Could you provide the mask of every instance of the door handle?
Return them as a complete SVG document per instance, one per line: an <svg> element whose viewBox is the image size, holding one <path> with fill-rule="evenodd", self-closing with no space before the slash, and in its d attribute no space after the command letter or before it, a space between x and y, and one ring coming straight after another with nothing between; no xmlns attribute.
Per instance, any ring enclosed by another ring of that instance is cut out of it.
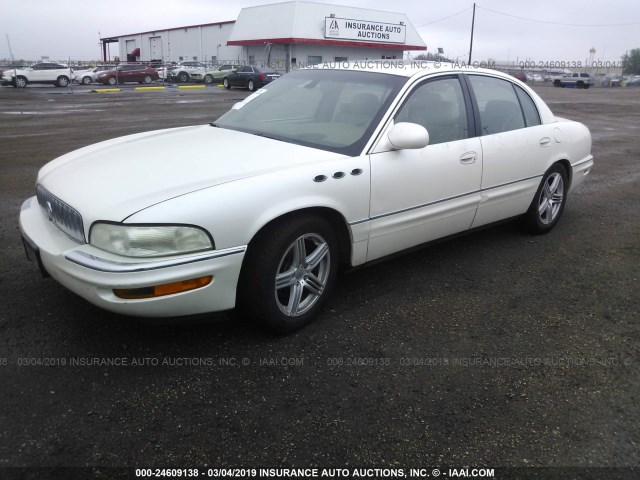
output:
<svg viewBox="0 0 640 480"><path fill-rule="evenodd" d="M541 147L546 147L550 145L551 141L552 140L548 137L544 137L540 139L539 143Z"/></svg>
<svg viewBox="0 0 640 480"><path fill-rule="evenodd" d="M467 152L463 154L460 158L460 162L463 164L471 164L475 163L477 157L477 153L473 151L469 152Z"/></svg>

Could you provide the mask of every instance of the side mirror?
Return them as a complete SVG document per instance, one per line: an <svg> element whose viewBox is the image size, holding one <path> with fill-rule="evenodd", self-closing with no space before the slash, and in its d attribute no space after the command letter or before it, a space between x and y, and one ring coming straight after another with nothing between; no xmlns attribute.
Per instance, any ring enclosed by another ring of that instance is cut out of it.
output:
<svg viewBox="0 0 640 480"><path fill-rule="evenodd" d="M429 143L429 135L426 129L421 125L413 123L401 122L394 125L388 133L388 138L393 147L400 149L420 149L426 147Z"/></svg>

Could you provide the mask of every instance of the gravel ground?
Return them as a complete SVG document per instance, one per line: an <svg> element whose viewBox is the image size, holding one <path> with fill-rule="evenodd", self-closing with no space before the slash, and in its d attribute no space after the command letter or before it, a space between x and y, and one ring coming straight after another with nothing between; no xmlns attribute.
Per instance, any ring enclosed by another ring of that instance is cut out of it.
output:
<svg viewBox="0 0 640 480"><path fill-rule="evenodd" d="M330 306L313 325L292 336L274 337L224 314L167 325L149 325L97 309L49 279L43 279L24 257L16 221L22 200L33 194L36 171L49 160L75 148L128 133L211 121L247 93L216 88L193 91L136 92L126 88L118 94L90 94L83 88L30 87L22 90L0 87L0 238L2 242L0 287L0 477L45 478L55 470L16 470L7 467L139 467L330 468L513 467L640 467L640 335L638 326L640 261L640 89L572 89L536 88L556 114L584 122L591 129L596 166L585 184L572 193L560 223L549 235L531 237L510 222L343 275ZM109 359L126 365L106 366L99 364Z"/></svg>

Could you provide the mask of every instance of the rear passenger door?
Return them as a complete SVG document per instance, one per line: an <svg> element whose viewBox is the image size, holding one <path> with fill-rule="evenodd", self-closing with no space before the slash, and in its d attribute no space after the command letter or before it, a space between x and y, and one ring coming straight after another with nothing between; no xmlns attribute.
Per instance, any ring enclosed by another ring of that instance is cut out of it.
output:
<svg viewBox="0 0 640 480"><path fill-rule="evenodd" d="M553 125L541 125L539 113L533 101L526 91L517 85L505 79L481 74L466 74L472 94L475 99L480 118L480 138L483 154L482 193L478 210L472 226L475 227L524 213L528 208L543 175L555 144L553 140Z"/></svg>
<svg viewBox="0 0 640 480"><path fill-rule="evenodd" d="M236 72L236 74L233 78L232 84L235 86L243 86L243 87L247 86L248 80L253 72L253 68L249 66L245 66L239 68Z"/></svg>

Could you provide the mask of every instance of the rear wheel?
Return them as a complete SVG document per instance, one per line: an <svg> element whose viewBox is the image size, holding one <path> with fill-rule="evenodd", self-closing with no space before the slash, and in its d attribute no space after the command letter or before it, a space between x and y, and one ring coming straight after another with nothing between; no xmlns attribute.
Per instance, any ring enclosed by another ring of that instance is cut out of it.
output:
<svg viewBox="0 0 640 480"><path fill-rule="evenodd" d="M581 80L579 83L578 81L576 86L578 89L582 89L584 88L584 84Z"/></svg>
<svg viewBox="0 0 640 480"><path fill-rule="evenodd" d="M338 241L332 225L322 217L299 216L286 218L276 222L251 242L245 258L238 287L238 309L244 316L258 321L272 330L281 333L293 332L303 327L312 321L319 312L332 290L336 280L338 263Z"/></svg>
<svg viewBox="0 0 640 480"><path fill-rule="evenodd" d="M213 77L210 75L205 75L204 80L205 84L212 84L213 82Z"/></svg>
<svg viewBox="0 0 640 480"><path fill-rule="evenodd" d="M228 79L226 77L223 81L223 85L226 89L230 89L231 87L231 86Z"/></svg>
<svg viewBox="0 0 640 480"><path fill-rule="evenodd" d="M188 81L189 79L189 75L185 72L180 72L178 76L178 80L183 83L189 82Z"/></svg>
<svg viewBox="0 0 640 480"><path fill-rule="evenodd" d="M85 76L82 80L82 84L87 85L91 84L92 82L92 78L90 77Z"/></svg>
<svg viewBox="0 0 640 480"><path fill-rule="evenodd" d="M144 78L144 82L145 84L149 84L152 83L152 79L150 75L146 75Z"/></svg>
<svg viewBox="0 0 640 480"><path fill-rule="evenodd" d="M57 78L56 85L60 87L67 87L69 83L69 78L63 75Z"/></svg>
<svg viewBox="0 0 640 480"><path fill-rule="evenodd" d="M559 87L561 86L561 82L559 80L555 80L553 83L554 87Z"/></svg>
<svg viewBox="0 0 640 480"><path fill-rule="evenodd" d="M249 80L247 86L249 91L253 92L255 89L255 85L253 80Z"/></svg>
<svg viewBox="0 0 640 480"><path fill-rule="evenodd" d="M523 221L526 228L533 233L538 234L546 233L552 229L559 220L565 207L568 190L567 172L562 165L555 164L545 173L532 202L527 212L523 217Z"/></svg>

